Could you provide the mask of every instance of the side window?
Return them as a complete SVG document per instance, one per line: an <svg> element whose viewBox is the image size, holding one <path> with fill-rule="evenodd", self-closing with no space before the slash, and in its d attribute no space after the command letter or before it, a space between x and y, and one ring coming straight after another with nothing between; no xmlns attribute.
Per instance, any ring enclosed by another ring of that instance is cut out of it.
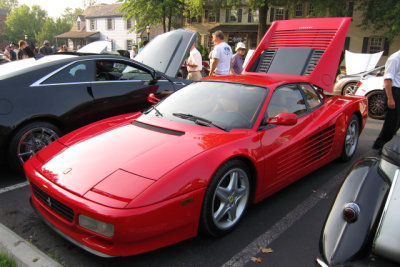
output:
<svg viewBox="0 0 400 267"><path fill-rule="evenodd" d="M67 67L58 72L47 79L41 84L53 84L68 83L87 82L91 82L93 77L92 73L93 73L91 65L93 63L90 61L87 61L83 62L78 62Z"/></svg>
<svg viewBox="0 0 400 267"><path fill-rule="evenodd" d="M321 105L321 101L318 95L312 87L311 85L307 84L301 84L300 87L304 95L305 95L307 104L310 109L313 109Z"/></svg>
<svg viewBox="0 0 400 267"><path fill-rule="evenodd" d="M152 80L153 78L151 74L127 64L123 62L108 60L100 60L96 62L96 80L99 81L125 80Z"/></svg>
<svg viewBox="0 0 400 267"><path fill-rule="evenodd" d="M299 115L307 111L305 103L302 95L298 88L296 84L285 85L279 88L275 89L268 106L265 117L273 117L281 113L293 113Z"/></svg>

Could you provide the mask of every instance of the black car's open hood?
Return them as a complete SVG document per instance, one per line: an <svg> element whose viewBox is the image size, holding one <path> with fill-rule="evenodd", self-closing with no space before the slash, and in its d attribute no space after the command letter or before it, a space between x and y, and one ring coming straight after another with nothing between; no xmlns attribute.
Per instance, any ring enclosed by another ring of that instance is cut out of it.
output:
<svg viewBox="0 0 400 267"><path fill-rule="evenodd" d="M190 49L198 34L192 31L183 29L179 29L177 30L171 31L157 36L147 44L144 48L135 58L135 60L144 64L156 70L164 73L169 76L174 77L176 76L184 60L188 55Z"/></svg>

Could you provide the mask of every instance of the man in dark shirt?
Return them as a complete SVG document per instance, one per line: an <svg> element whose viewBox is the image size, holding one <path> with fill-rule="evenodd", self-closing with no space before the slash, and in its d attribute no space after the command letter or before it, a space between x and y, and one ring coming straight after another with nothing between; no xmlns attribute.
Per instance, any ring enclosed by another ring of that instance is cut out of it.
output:
<svg viewBox="0 0 400 267"><path fill-rule="evenodd" d="M39 53L42 55L50 55L54 53L53 49L50 46L50 42L47 40L45 40L42 47L39 49Z"/></svg>

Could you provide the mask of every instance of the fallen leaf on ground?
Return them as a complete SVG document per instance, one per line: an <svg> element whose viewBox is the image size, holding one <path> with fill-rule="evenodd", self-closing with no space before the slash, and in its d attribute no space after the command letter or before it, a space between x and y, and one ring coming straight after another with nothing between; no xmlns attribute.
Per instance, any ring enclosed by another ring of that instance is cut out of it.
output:
<svg viewBox="0 0 400 267"><path fill-rule="evenodd" d="M262 258L260 257L251 257L251 261L258 263L261 263L262 262Z"/></svg>
<svg viewBox="0 0 400 267"><path fill-rule="evenodd" d="M260 251L265 254L270 253L274 252L273 251L273 249L269 248L264 248L260 247Z"/></svg>

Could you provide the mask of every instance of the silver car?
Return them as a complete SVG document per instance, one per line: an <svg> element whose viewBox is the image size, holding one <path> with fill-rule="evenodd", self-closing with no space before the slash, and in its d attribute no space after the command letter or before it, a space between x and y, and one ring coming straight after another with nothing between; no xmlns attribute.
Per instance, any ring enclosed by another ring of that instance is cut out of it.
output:
<svg viewBox="0 0 400 267"><path fill-rule="evenodd" d="M374 69L359 73L355 74L347 75L338 75L337 80L334 86L332 94L337 95L351 95L355 94L356 88L355 88L359 80L368 76L382 76L384 72L384 66L379 66L375 68Z"/></svg>

